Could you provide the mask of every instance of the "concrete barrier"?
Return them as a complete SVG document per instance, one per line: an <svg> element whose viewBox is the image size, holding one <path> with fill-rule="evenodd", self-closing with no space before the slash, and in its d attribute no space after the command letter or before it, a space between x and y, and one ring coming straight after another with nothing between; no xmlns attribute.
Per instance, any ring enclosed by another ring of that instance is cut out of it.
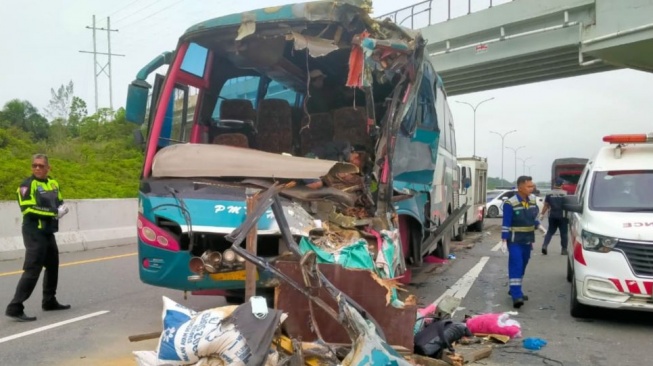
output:
<svg viewBox="0 0 653 366"><path fill-rule="evenodd" d="M80 251L136 243L137 199L93 199L91 200L66 200L66 205L70 207L70 212L61 219L59 231L56 235L59 251L64 252ZM22 216L17 203L13 201L0 201L0 260L18 259L24 256L24 247L21 230Z"/></svg>

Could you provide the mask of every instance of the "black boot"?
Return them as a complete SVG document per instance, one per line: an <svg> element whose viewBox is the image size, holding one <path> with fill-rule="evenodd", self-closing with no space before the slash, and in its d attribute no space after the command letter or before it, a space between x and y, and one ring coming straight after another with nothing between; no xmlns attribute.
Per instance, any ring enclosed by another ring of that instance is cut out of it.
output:
<svg viewBox="0 0 653 366"><path fill-rule="evenodd" d="M514 300L513 301L513 307L517 309L524 305L524 298L518 298Z"/></svg>

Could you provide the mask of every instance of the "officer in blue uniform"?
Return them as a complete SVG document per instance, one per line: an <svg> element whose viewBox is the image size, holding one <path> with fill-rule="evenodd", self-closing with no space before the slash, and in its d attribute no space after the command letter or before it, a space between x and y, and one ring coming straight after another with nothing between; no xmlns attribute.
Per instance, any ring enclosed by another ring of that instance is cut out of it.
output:
<svg viewBox="0 0 653 366"><path fill-rule="evenodd" d="M505 201L503 208L502 239L504 247L507 247L509 254L509 276L510 294L513 300L513 306L519 309L527 298L522 291L522 283L526 267L530 258L531 253L535 239L535 232L541 223L538 220L539 210L537 205L536 198L532 193L534 189L534 185L531 177L527 176L520 176L517 181L517 194Z"/></svg>

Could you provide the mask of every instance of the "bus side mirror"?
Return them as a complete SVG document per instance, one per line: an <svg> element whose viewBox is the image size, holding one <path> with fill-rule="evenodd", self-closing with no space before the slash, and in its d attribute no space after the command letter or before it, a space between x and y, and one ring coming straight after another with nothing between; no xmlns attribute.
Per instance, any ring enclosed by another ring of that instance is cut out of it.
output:
<svg viewBox="0 0 653 366"><path fill-rule="evenodd" d="M579 202L578 197L579 196L572 195L568 196L563 196L563 210L571 212L583 214L583 207L582 202Z"/></svg>
<svg viewBox="0 0 653 366"><path fill-rule="evenodd" d="M142 80L135 80L129 85L126 106L126 114L125 116L127 121L133 123L140 125L145 122L145 118L149 93L150 85L146 82Z"/></svg>

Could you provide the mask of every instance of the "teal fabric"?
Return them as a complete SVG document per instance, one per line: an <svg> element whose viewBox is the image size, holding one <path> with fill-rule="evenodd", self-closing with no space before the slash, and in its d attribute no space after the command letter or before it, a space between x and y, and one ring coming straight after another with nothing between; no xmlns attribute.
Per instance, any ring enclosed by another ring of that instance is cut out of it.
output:
<svg viewBox="0 0 653 366"><path fill-rule="evenodd" d="M337 251L333 252L329 252L314 244L307 237L302 237L299 246L301 253L303 254L309 251L314 251L317 255L317 263L325 263L338 264L346 268L355 269L359 269L374 270L375 266L373 261L367 249L367 245L366 241L361 239L356 242L341 249L336 257Z"/></svg>

